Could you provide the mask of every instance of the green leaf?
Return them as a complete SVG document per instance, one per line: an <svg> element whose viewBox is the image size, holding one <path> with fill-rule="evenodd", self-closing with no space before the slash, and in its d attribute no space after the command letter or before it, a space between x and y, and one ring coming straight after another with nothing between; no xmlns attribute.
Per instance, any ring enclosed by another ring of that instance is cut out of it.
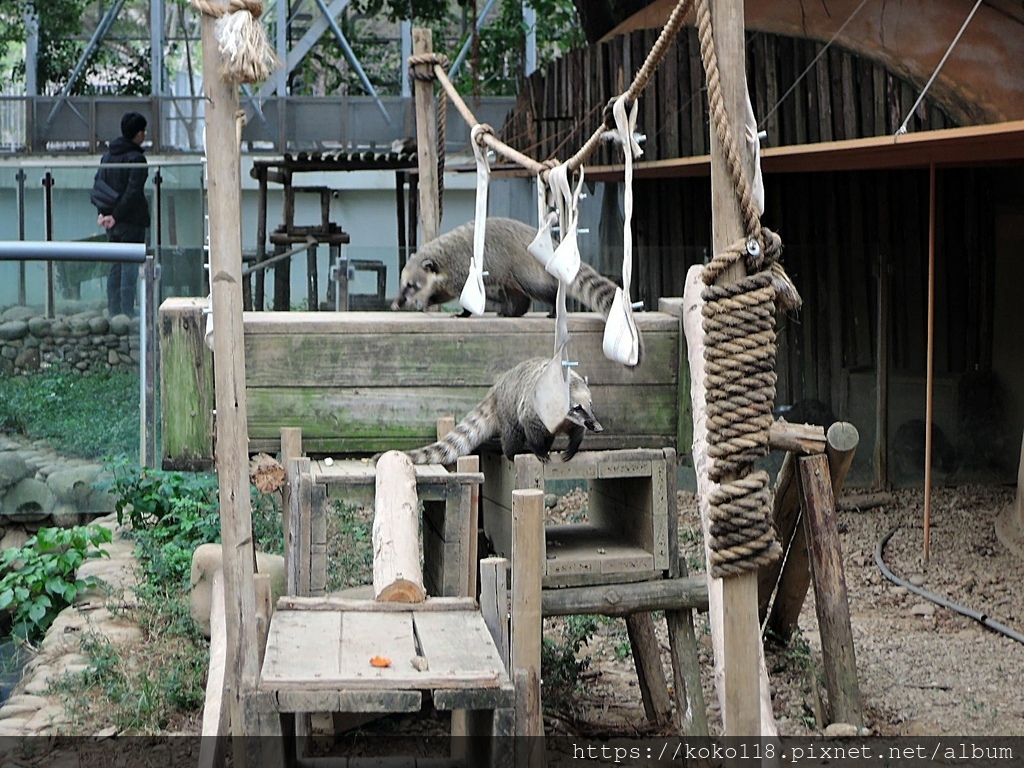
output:
<svg viewBox="0 0 1024 768"><path fill-rule="evenodd" d="M0 594L0 610L4 610L14 602L14 591L11 589L4 589Z"/></svg>

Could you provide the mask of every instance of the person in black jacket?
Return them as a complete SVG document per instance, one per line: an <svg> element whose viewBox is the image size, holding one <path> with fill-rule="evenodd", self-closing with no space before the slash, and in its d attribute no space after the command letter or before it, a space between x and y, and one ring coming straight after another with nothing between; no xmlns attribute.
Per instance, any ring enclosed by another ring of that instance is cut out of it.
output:
<svg viewBox="0 0 1024 768"><path fill-rule="evenodd" d="M110 142L108 149L101 159L101 164L140 164L138 168L123 167L100 169L103 179L120 194L117 201L110 210L99 209L97 223L106 230L109 242L146 243L146 231L150 224L149 205L144 193L144 186L148 176L147 162L140 145L145 141L147 121L145 117L137 112L126 112L121 119L121 135ZM112 317L118 314L134 316L138 267L137 263L114 263L110 267L107 284L108 314Z"/></svg>

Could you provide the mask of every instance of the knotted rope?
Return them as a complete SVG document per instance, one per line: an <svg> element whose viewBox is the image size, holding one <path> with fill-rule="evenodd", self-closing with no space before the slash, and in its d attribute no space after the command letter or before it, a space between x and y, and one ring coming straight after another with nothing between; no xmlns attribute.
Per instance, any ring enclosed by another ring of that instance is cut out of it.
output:
<svg viewBox="0 0 1024 768"><path fill-rule="evenodd" d="M438 160L437 165L437 185L438 225L443 220L444 180L444 172L446 161L447 91L443 87L438 89L436 105L436 117L437 133L436 148ZM408 59L408 70L411 77L421 81L428 82L437 80L434 69L435 65L447 69L450 60L443 54L428 53L411 55Z"/></svg>
<svg viewBox="0 0 1024 768"><path fill-rule="evenodd" d="M698 0L697 19L702 58L706 73L711 116L738 199L745 237L716 255L704 271L705 377L710 468L708 477L717 484L710 497L711 575L718 578L752 571L777 559L782 552L769 519L770 499L768 472L752 472L753 463L767 454L775 392L775 316L777 300L787 306L799 306L799 295L777 260L781 254L781 238L760 224L760 212L736 146L722 92L708 0ZM716 285L719 276L742 258L750 274L730 285Z"/></svg>
<svg viewBox="0 0 1024 768"><path fill-rule="evenodd" d="M229 0L225 3L214 3L207 0L190 0L191 6L201 13L216 18L215 33L221 58L221 77L227 82L243 84L262 82L268 78L272 70L283 64L269 43L265 29L260 21L263 10L262 0Z"/></svg>

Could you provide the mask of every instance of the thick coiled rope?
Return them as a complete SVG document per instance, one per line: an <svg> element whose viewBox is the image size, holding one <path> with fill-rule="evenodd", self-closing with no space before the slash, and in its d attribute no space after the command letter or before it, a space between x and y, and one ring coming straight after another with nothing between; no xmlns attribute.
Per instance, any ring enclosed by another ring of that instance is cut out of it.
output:
<svg viewBox="0 0 1024 768"><path fill-rule="evenodd" d="M446 157L447 91L439 87L436 102L437 133L436 148L438 160L437 165L437 191L438 225L443 219L443 208L444 174ZM449 63L448 59L444 54L428 53L411 55L408 59L409 74L415 79L426 82L433 82L436 78L434 68L435 64L447 70Z"/></svg>
<svg viewBox="0 0 1024 768"><path fill-rule="evenodd" d="M206 0L190 0L190 5L200 13L216 18L215 33L222 61L220 70L221 78L227 82L246 84L261 82L267 79L275 68L283 65L270 44L265 29L260 20L263 10L262 0L230 0L225 3L217 3Z"/></svg>
<svg viewBox="0 0 1024 768"><path fill-rule="evenodd" d="M722 93L708 0L697 0L697 18L702 57L706 73L711 116L738 199L745 237L716 255L704 271L705 380L707 411L709 478L717 484L710 497L711 575L719 578L755 570L776 560L783 552L770 522L771 494L767 471L752 472L753 464L769 452L768 439L773 417L776 377L775 313L777 299L786 306L799 306L799 295L777 261L781 253L781 238L760 224L760 214L731 129ZM717 285L718 278L742 259L748 275L728 285Z"/></svg>

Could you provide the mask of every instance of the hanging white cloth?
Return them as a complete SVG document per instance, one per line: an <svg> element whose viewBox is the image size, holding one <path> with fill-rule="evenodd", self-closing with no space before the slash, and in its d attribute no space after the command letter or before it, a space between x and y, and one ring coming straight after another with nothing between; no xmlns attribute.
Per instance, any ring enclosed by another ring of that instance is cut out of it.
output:
<svg viewBox="0 0 1024 768"><path fill-rule="evenodd" d="M579 180L574 190L570 184L568 166L558 165L548 171L548 186L552 205L557 212L560 229L560 240L557 247L550 249L550 235L546 238L539 234L530 248L531 252L550 274L567 284L572 283L578 273L581 261L577 242L578 218L578 201L582 189L584 177L582 167L579 173ZM553 223L548 216L541 214L540 225L543 232L546 226L549 233Z"/></svg>
<svg viewBox="0 0 1024 768"><path fill-rule="evenodd" d="M752 196L760 214L764 213L764 188L760 160L760 140L753 108L748 91L745 102L745 124L744 137L747 144L748 152L747 176L751 183Z"/></svg>
<svg viewBox="0 0 1024 768"><path fill-rule="evenodd" d="M630 296L632 265L632 237L631 228L633 201L632 189L633 159L642 155L642 150L634 137L638 105L635 100L627 118L625 107L626 95L617 98L613 106L613 114L616 126L615 130L624 152L624 219L623 242L622 287L617 289L606 322L603 340L603 352L608 359L629 366L635 366L639 360L639 334L635 324Z"/></svg>
<svg viewBox="0 0 1024 768"><path fill-rule="evenodd" d="M460 297L460 305L472 314L479 316L484 314L486 307L486 295L483 279L484 272L483 261L486 232L487 200L490 172L486 148L482 145L481 135L484 129L482 125L478 124L471 129L471 142L476 160L477 174L477 186L473 252L468 277Z"/></svg>
<svg viewBox="0 0 1024 768"><path fill-rule="evenodd" d="M575 251L575 267L573 267L573 254L568 245L559 256L559 250L565 242L566 222L576 214L577 191L575 199L570 191L565 166L558 166L549 173L549 182L545 182L543 175L538 174L538 215L540 227L537 235L529 247L530 251L558 281L555 303L556 326L553 356L538 381L533 394L534 408L548 431L553 433L565 419L570 405L568 354L567 348L568 340L566 302L566 278L570 271L572 280L579 268L579 256L575 241L575 224L573 228L573 240L572 247ZM552 245L551 230L561 214L562 218L562 238L557 249ZM572 214L567 209L566 202L571 203ZM551 203L558 212L548 210Z"/></svg>

